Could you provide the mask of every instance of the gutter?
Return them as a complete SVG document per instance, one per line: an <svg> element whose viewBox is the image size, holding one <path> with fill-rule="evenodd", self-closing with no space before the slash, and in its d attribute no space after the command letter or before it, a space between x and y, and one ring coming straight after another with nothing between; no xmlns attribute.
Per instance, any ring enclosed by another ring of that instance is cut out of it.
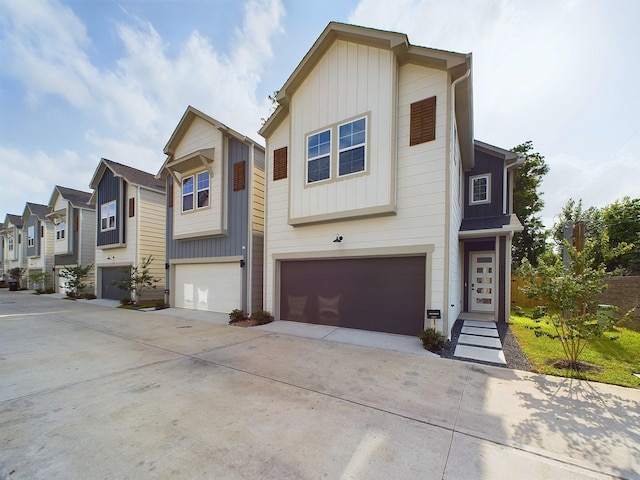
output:
<svg viewBox="0 0 640 480"><path fill-rule="evenodd" d="M517 167L523 165L525 161L525 157L517 153L517 158L514 162L509 164L505 164L503 171L503 207L502 211L503 215L507 215L507 192L508 194L507 186L507 182L508 170L513 167Z"/></svg>

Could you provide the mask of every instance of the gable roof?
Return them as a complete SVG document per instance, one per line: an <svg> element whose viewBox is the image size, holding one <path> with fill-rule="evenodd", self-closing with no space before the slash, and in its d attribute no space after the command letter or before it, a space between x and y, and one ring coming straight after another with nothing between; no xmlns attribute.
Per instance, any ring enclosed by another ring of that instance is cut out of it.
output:
<svg viewBox="0 0 640 480"><path fill-rule="evenodd" d="M49 206L53 209L55 202L55 196L59 195L71 203L74 208L82 208L94 210L94 206L88 204L91 196L91 193L56 185L49 201Z"/></svg>
<svg viewBox="0 0 640 480"><path fill-rule="evenodd" d="M518 161L519 157L517 153L494 146L484 142L478 140L474 140L474 147L476 150L484 152L490 155L501 159L507 163L507 165L513 164L514 162Z"/></svg>
<svg viewBox="0 0 640 480"><path fill-rule="evenodd" d="M28 213L36 217L42 221L46 220L46 216L51 210L49 206L35 203L27 202L25 206L25 209L23 214L23 218L26 218Z"/></svg>
<svg viewBox="0 0 640 480"><path fill-rule="evenodd" d="M452 81L460 80L455 87L456 102L455 109L463 162L470 169L473 165L473 113L471 67L471 55L411 45L406 34L334 22L330 22L323 32L275 96L278 106L259 131L263 137L268 137L287 115L289 102L294 93L333 43L340 39L391 50L400 64L413 63L448 71Z"/></svg>
<svg viewBox="0 0 640 480"><path fill-rule="evenodd" d="M3 225L6 226L8 221L9 222L13 225L18 228L22 228L23 224L23 220L21 215L11 214L6 214L5 221Z"/></svg>
<svg viewBox="0 0 640 480"><path fill-rule="evenodd" d="M102 158L94 174L90 183L90 187L95 190L97 187L106 169L110 169L115 176L124 178L129 184L133 185L160 193L165 193L165 184L159 180L152 174L103 158Z"/></svg>

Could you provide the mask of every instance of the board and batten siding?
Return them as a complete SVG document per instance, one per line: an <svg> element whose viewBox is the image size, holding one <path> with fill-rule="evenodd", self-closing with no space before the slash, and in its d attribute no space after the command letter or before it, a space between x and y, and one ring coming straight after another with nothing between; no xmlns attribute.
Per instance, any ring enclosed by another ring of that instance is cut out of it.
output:
<svg viewBox="0 0 640 480"><path fill-rule="evenodd" d="M97 246L106 246L119 243L126 238L122 231L124 227L122 219L126 219L123 202L126 198L126 188L121 178L115 176L111 170L106 168L101 178L97 188L96 211L96 220ZM116 201L116 229L102 232L100 222L101 206L112 201Z"/></svg>
<svg viewBox="0 0 640 480"><path fill-rule="evenodd" d="M138 256L134 265L138 265L142 259L152 256L154 260L149 267L150 274L161 281L157 282L157 287L154 291L150 290L144 294L144 299L155 298L162 298L164 294L162 287L165 283L165 221L165 195L160 193L141 188L137 188L135 200L136 208L135 217L137 217L138 236L137 240Z"/></svg>
<svg viewBox="0 0 640 480"><path fill-rule="evenodd" d="M227 175L226 168L224 164L226 142L222 132L211 124L200 118L195 118L189 127L176 149L173 158L178 159L199 150L208 149L214 149L213 172L210 179L210 206L202 209L196 209L190 212L182 213L181 208L182 202L181 185L176 185L174 189L173 227L172 236L189 238L200 233L216 231L221 233L226 228L225 215L226 202L225 195L227 186L224 180ZM180 172L183 178L202 171L206 168L202 166L186 172Z"/></svg>
<svg viewBox="0 0 640 480"><path fill-rule="evenodd" d="M58 259L65 264L71 264L75 261L74 250L74 236L72 232L73 223L73 209L67 200L63 196L58 194L52 210L56 212L65 211L65 238L60 240L56 239L54 234L54 252L56 256L56 264L59 264ZM56 228L54 224L54 233Z"/></svg>
<svg viewBox="0 0 640 480"><path fill-rule="evenodd" d="M328 50L295 93L290 103L289 118L291 129L291 142L289 146L289 173L291 180L289 211L291 221L301 223L328 216L338 218L351 211L371 209L382 209L388 213L394 210L395 164L395 109L397 66L394 56L389 50L338 40ZM367 116L366 172L338 178L337 167L338 124L361 117ZM331 180L306 185L306 136L321 131L332 126Z"/></svg>
<svg viewBox="0 0 640 480"><path fill-rule="evenodd" d="M462 220L463 202L462 182L464 178L458 141L457 130L454 130L452 142L453 147L450 153L453 161L449 163L450 171L450 188L449 207L450 211L449 238L449 260L448 299L447 303L449 323L448 327L450 332L454 322L458 317L464 306L463 292L464 252L463 244L459 241L458 234Z"/></svg>

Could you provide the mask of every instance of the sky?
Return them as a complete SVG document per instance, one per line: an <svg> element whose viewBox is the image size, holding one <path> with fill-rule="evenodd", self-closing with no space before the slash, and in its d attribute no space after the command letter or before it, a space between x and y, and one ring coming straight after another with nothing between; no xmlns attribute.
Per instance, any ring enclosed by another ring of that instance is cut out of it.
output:
<svg viewBox="0 0 640 480"><path fill-rule="evenodd" d="M602 207L626 196L640 198L640 28L640 1L629 0L322 0L0 0L0 222L7 213L22 214L26 201L47 204L55 184L87 191L100 158L110 159L156 174L165 159L163 149L189 104L260 143L265 141L256 133L272 108L268 96L280 88L330 21L349 23L408 34L410 44L472 54L475 139L508 149L530 140L551 168L540 187L545 205L540 217L549 228L569 198L582 199L584 207Z"/></svg>

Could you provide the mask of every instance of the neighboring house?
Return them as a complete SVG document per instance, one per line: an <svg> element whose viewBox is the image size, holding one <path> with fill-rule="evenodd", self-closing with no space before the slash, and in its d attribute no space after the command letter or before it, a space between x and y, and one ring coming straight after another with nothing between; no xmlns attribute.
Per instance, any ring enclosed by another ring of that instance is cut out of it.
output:
<svg viewBox="0 0 640 480"><path fill-rule="evenodd" d="M96 209L96 229L95 258L96 294L99 298L120 299L129 295L113 284L128 275L127 270L140 265L142 259L152 256L154 260L150 267L150 272L154 278L158 278L157 288L144 293L143 299L161 299L164 294L163 288L165 277L165 188L163 183L152 174L102 158L89 185L93 191L90 202Z"/></svg>
<svg viewBox="0 0 640 480"><path fill-rule="evenodd" d="M22 238L25 243L24 247L25 257L25 265L26 269L25 274L30 289L43 288L53 287L54 248L54 242L55 228L53 224L47 217L50 212L49 206L35 203L27 202L22 216L23 220ZM35 283L28 278L31 274L47 273L46 281L40 283Z"/></svg>
<svg viewBox="0 0 640 480"><path fill-rule="evenodd" d="M167 158L157 176L166 182L167 192L166 219L167 263L169 267L166 288L170 291L169 303L175 307L228 313L234 309L242 309L249 313L262 309L263 284L264 188L264 147L189 105L164 149Z"/></svg>
<svg viewBox="0 0 640 480"><path fill-rule="evenodd" d="M474 148L472 94L471 55L450 52L411 45L404 34L335 23L331 22L277 94L278 107L259 132L267 141L265 261L265 308L281 319L411 335L417 335L424 327L435 327L447 336L459 315L468 311L486 318L504 321L508 305L509 268L508 253L513 233L521 227L516 218L503 211L502 175L496 175L491 161L491 197L472 196L473 205L465 206L469 187L482 190L482 183L470 172L485 173L483 162L475 163L476 148L510 166L514 159L502 150L480 144ZM481 283L499 288L469 293L467 273L476 268L486 269ZM500 216L500 226L489 220L472 225L465 216ZM485 213L482 202L492 205ZM495 214L494 207L500 206L500 215Z"/></svg>
<svg viewBox="0 0 640 480"><path fill-rule="evenodd" d="M49 201L50 213L46 216L53 222L55 229L54 252L55 277L54 282L57 293L65 293L65 280L59 273L67 267L80 266L86 266L94 264L96 244L96 223L95 206L87 204L91 197L90 193L60 186L55 186ZM90 271L89 277L85 278L85 283L93 289L95 282L95 268Z"/></svg>
<svg viewBox="0 0 640 480"><path fill-rule="evenodd" d="M25 268L24 253L22 246L22 231L23 223L22 216L13 214L7 214L3 223L0 232L2 235L4 246L4 259L3 263L6 279L9 282L8 273L12 268ZM23 285L26 285L26 279L23 275Z"/></svg>

